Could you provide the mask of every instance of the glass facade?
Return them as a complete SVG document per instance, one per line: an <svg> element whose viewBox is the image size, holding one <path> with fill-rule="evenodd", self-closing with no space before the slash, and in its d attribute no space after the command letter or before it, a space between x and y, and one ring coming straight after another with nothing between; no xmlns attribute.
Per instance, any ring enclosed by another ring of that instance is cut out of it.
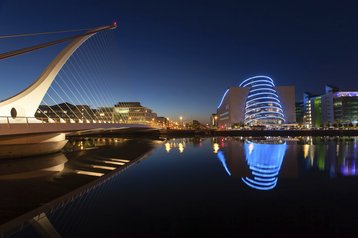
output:
<svg viewBox="0 0 358 238"><path fill-rule="evenodd" d="M358 119L358 97L340 97L334 99L334 113L336 121L340 123L357 123Z"/></svg>
<svg viewBox="0 0 358 238"><path fill-rule="evenodd" d="M245 112L245 116L244 120L245 124L253 126L254 125L265 125L269 124L273 125L277 124L281 124L285 121L283 111L279 97L274 87L275 87L273 81L270 77L264 76L257 76L244 80L240 85L240 87L250 87L250 89L246 101Z"/></svg>
<svg viewBox="0 0 358 238"><path fill-rule="evenodd" d="M317 97L313 99L314 108L313 125L315 127L322 127L322 103L321 97Z"/></svg>
<svg viewBox="0 0 358 238"><path fill-rule="evenodd" d="M307 93L304 94L304 123L309 127L319 127L331 125L336 126L342 125L347 126L357 125L358 119L358 92L353 91L336 91L338 90L335 86L334 90L328 90L326 85L326 93L320 96L314 95ZM327 87L330 89L333 87Z"/></svg>

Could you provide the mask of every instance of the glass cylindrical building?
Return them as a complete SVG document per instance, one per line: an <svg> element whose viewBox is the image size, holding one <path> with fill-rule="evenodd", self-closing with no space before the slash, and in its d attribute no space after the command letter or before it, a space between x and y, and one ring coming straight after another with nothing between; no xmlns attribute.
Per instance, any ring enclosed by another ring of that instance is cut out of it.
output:
<svg viewBox="0 0 358 238"><path fill-rule="evenodd" d="M272 79L267 76L257 76L246 79L240 85L240 87L250 87L248 94L245 105L245 112L244 123L251 126L256 125L281 124L285 122L283 111L279 97Z"/></svg>

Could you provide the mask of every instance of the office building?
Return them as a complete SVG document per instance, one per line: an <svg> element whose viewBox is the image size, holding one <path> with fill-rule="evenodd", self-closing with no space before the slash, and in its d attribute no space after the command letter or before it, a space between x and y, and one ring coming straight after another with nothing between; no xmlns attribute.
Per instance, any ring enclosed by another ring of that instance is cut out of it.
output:
<svg viewBox="0 0 358 238"><path fill-rule="evenodd" d="M140 102L118 102L115 106L113 110L114 115L113 113L114 118L118 118L120 122L127 123L152 123L156 120L157 116L157 114L155 113L150 109L141 105Z"/></svg>
<svg viewBox="0 0 358 238"><path fill-rule="evenodd" d="M270 77L264 76L255 76L245 80L237 87L231 87L226 90L217 109L218 123L219 128L229 128L236 124L253 126L262 125L270 127L275 127L283 124L296 123L295 104L295 88L292 86L275 86L273 81Z"/></svg>
<svg viewBox="0 0 358 238"><path fill-rule="evenodd" d="M339 88L329 85L325 85L325 93L321 95L314 95L309 93L305 93L303 100L305 112L304 113L304 121L305 125L309 128L313 127L316 128L326 126L330 126L336 124L348 125L353 124L353 125L357 124L358 118L358 91L340 91Z"/></svg>

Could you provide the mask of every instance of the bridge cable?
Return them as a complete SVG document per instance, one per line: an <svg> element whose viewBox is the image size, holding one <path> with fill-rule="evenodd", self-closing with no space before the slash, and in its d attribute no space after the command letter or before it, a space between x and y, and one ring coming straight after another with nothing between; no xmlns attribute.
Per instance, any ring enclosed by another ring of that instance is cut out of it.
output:
<svg viewBox="0 0 358 238"><path fill-rule="evenodd" d="M111 106L111 104L106 101L106 97L102 96L105 95L101 87L98 86L97 81L99 79L103 80L104 82L103 77L100 77L100 70L98 70L100 64L98 50L97 50L92 47L89 50L89 46L92 46L91 42L92 43L94 38L92 37L88 43L90 43L85 45L90 52L95 52L98 54L94 57L89 57L86 50L84 50L87 61L88 62L94 62L95 67L93 69L93 73L94 73L97 80L95 80L94 81L96 85L95 87L97 88L101 97L100 100L102 103L103 104L107 103L108 106L106 108L110 116L112 113L112 120L114 119L113 110L112 111L110 110ZM90 60L90 58L94 59L97 61L95 62ZM95 37L98 35L94 36Z"/></svg>
<svg viewBox="0 0 358 238"><path fill-rule="evenodd" d="M54 87L55 86L51 85L50 90L51 88L60 99L61 100L63 101L63 105L64 103L70 111L75 115L73 116L76 116L78 120L80 120L77 116L77 115L70 107L66 101L62 98ZM69 118L71 123L71 120L73 120L67 113L67 111L63 111L63 113L65 113ZM59 105L59 104L57 106L61 107ZM58 84L56 81L55 82Z"/></svg>
<svg viewBox="0 0 358 238"><path fill-rule="evenodd" d="M108 45L111 40L110 41L107 35L109 34L107 32L103 32L103 34L98 34L99 36L98 38L101 45L107 48L109 48L109 45ZM129 117L130 119L133 115L134 114L129 111L126 116L122 114L120 114L121 118L119 119L122 119L128 123L129 123ZM107 59L111 57L105 57L103 53L102 55L105 62L106 60L106 65L110 65L110 61ZM114 97L112 92L109 90L110 92L111 99L115 101L115 97ZM118 101L118 105L121 106L125 107L126 105ZM109 86L108 86L107 82L104 82L104 84L108 91ZM111 54L114 51L110 51ZM113 58L115 58L114 56ZM105 38L107 39L104 39Z"/></svg>
<svg viewBox="0 0 358 238"><path fill-rule="evenodd" d="M108 35L107 32L103 32L103 34L98 34L98 45L103 45L101 46L108 49L110 46L108 45L110 41L108 37L106 36ZM105 62L105 65L110 65L110 61L108 59L111 57L106 57L102 51L101 50L103 60L105 60L102 62ZM104 84L108 91L109 91L110 91L110 96L114 102L115 100L116 102L115 96L114 98L113 93L109 90L109 86L108 86L107 82L104 82ZM119 113L120 119L121 119L125 121L127 118L127 122L128 122L128 118L132 116L131 115L129 111L127 117L125 120L124 115L120 114ZM123 107L123 103L120 103L118 100L118 105L120 106L122 105ZM112 52L114 51L110 51L110 53ZM113 58L115 58L114 56ZM105 38L107 39L104 39Z"/></svg>
<svg viewBox="0 0 358 238"><path fill-rule="evenodd" d="M63 120L56 112L56 111L53 110L52 106L50 106L44 99L42 100L51 111L59 118L59 122L61 122L61 118Z"/></svg>
<svg viewBox="0 0 358 238"><path fill-rule="evenodd" d="M73 113L76 118L80 121L80 118L78 116L65 101L57 92L56 93L60 98L65 103L69 110ZM55 80L54 82L56 83L56 84L67 97L67 98L71 100L71 98L69 98L67 93L63 90L62 86ZM81 112L77 106L76 104L75 108L76 107L79 113L81 113Z"/></svg>
<svg viewBox="0 0 358 238"><path fill-rule="evenodd" d="M7 52L3 53L0 54L0 60L12 57L30 52L40 49L59 44L78 38L89 35L94 34L97 32L104 31L109 29L113 29L116 27L113 25L108 25L110 26L99 27L82 34L77 35L73 36L67 37L60 39L31 46L20 49Z"/></svg>
<svg viewBox="0 0 358 238"><path fill-rule="evenodd" d="M98 101L94 95L93 91L88 87L89 83L88 79L91 78L86 69L84 71L83 68L78 62L77 58L77 54L75 54L72 59L73 59L70 63L77 75L78 76L77 79L81 80L82 84L78 81L77 83L81 86L82 90L90 101L93 106L99 107L99 105ZM84 79L84 73L81 74L80 71L81 69L81 72L85 71L87 74L87 79L88 80ZM92 100L88 95L89 93L92 98ZM83 88L81 85L85 85L84 86ZM76 63L76 66L73 64ZM85 86L85 90L84 88Z"/></svg>
<svg viewBox="0 0 358 238"><path fill-rule="evenodd" d="M49 120L54 120L52 119L46 114L45 115L44 111L42 111L39 107L38 109L42 114L43 115L46 117L47 117L49 123L51 121ZM41 116L40 120L44 121L44 118L42 117Z"/></svg>
<svg viewBox="0 0 358 238"><path fill-rule="evenodd" d="M57 106L59 108L60 108L61 111L71 120L71 119L67 113L65 113L65 110L59 105L61 104L58 104L53 106ZM52 98L50 94L48 94L49 98L52 99L55 104L56 104L56 101ZM52 89L57 95L57 93L53 88L51 84L50 89ZM62 119L64 119L63 117Z"/></svg>
<svg viewBox="0 0 358 238"><path fill-rule="evenodd" d="M88 95L84 89L82 85L79 81L78 78L81 77L79 73L77 71L72 62L73 61L69 61L68 63L67 61L68 68L69 70L71 65L72 66L72 70L69 71L75 80L77 84L80 88L85 96L86 96L89 101L89 102L91 105L95 105ZM75 76L74 72L76 72L77 76ZM79 94L82 96L82 95L80 92ZM78 88L74 86L76 89ZM72 83L71 79L70 82ZM86 84L83 85L86 86Z"/></svg>
<svg viewBox="0 0 358 238"><path fill-rule="evenodd" d="M103 103L100 96L101 96L97 91L96 93L96 98L98 99L97 103L98 105L98 109L102 111L102 113L105 112L105 114L111 115L111 111L106 107L105 103ZM82 51L80 48L79 51L83 57L79 58L79 63L80 61L81 65L86 66L90 65L90 63L88 60L86 65L86 62L82 61L82 58L85 57L87 58L87 54L85 54L83 53L87 51ZM90 74L90 68L88 67L86 67L85 71L86 71L88 78L92 78L90 77L94 75L93 74L91 71L92 74ZM98 90L102 88L97 85L92 85L90 86ZM92 70L95 67L91 67ZM91 80L95 82L97 81L95 80ZM93 57L96 58L96 57L97 56ZM107 119L108 121L108 118Z"/></svg>
<svg viewBox="0 0 358 238"><path fill-rule="evenodd" d="M99 43L103 37L103 35L107 32L102 32L101 34L97 34L94 38L92 38L96 46L93 46L93 48L97 48L100 53L101 54L99 54L102 60L101 61L102 65L105 64L105 65L99 68L102 69L102 70L110 65L110 62L109 62L107 57L105 57L104 52L105 51L100 49L108 49L108 46ZM119 118L119 122L123 120L122 114L114 113L115 118L116 116L117 122ZM109 91L109 95L115 103L115 99L114 99L112 91L108 89L108 86L107 88L108 93ZM108 85L107 84L107 83L102 77L101 79L102 81L104 86ZM99 61L100 61L99 57L98 60ZM100 69L99 71L101 71ZM108 62L105 62L106 61ZM107 99L108 101L108 98Z"/></svg>
<svg viewBox="0 0 358 238"><path fill-rule="evenodd" d="M65 74L63 75L66 76L68 80L71 84L74 89L75 89L82 99L84 104L86 101L83 96L81 92L80 93L77 87L76 87L72 81L69 76L66 72L66 68L70 69L69 68L68 64L66 64L61 71ZM69 70L72 75L75 80L76 81L78 82L76 77L74 75L72 71L73 70ZM86 110L88 109L84 108L86 112L91 119L94 119L90 116L92 115ZM67 84L67 83L64 84L66 84L68 88L70 88ZM76 97L78 101L79 101L77 97ZM85 119L87 120L86 116ZM63 81L65 82L65 80ZM79 86L81 86L80 84Z"/></svg>
<svg viewBox="0 0 358 238"><path fill-rule="evenodd" d="M95 67L92 67L93 74L97 80L93 80L94 84L94 86L98 91L98 98L101 104L102 103L104 106L107 102L107 107L102 108L111 116L111 120L113 120L114 119L113 110L109 109L111 108L111 106L104 98L104 92L100 89L103 89L97 83L98 79L102 79L103 82L103 77L101 77L98 69L99 67L99 55L97 55L94 57L89 57L89 55L87 53L87 49L90 51L91 52L98 52L97 50L93 48L89 49L89 46L91 46L91 45L92 42L90 40L86 46L88 48L86 49L83 49L83 54L85 57L84 61L86 60L87 63L90 63L85 65L87 65L93 62ZM90 58L93 58L97 61L95 62L90 60Z"/></svg>
<svg viewBox="0 0 358 238"><path fill-rule="evenodd" d="M74 104L78 111L82 113L82 110L83 110L89 115L92 120L93 120L92 116L89 114L86 108L87 107L82 107L82 109L81 111L78 106L78 105L83 104L80 101L69 86L68 85L61 75L59 74L57 75L60 80L61 78L61 80L65 85L69 91L70 91L77 101L77 103L74 103ZM84 115L83 113L82 116Z"/></svg>
<svg viewBox="0 0 358 238"><path fill-rule="evenodd" d="M92 75L89 73L93 71L91 70L86 67L86 63L84 61L83 57L79 57L78 55L74 55L74 61L81 70L85 72L87 76L87 80L82 77L81 77L83 82L87 82L88 83L84 83L84 85L89 93L90 93L92 97L96 103L99 109L103 111L104 110L105 110L104 104L101 109L101 107L100 104L98 100L100 100L98 96L96 97L94 97L94 89L91 90L88 86L90 86L90 82L88 79L92 78ZM91 88L96 88L92 86L91 84ZM108 118L105 119L108 121ZM83 51L79 51L80 53Z"/></svg>

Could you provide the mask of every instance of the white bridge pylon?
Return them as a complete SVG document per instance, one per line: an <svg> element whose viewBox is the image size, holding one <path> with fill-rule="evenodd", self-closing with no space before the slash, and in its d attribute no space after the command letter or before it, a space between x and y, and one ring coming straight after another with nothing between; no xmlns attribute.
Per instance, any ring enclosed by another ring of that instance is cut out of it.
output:
<svg viewBox="0 0 358 238"><path fill-rule="evenodd" d="M83 34L73 37L66 38L62 40L54 41L60 43L72 39L72 41L55 57L33 84L28 87L19 93L7 99L0 102L0 123L41 123L41 121L35 118L35 114L40 104L52 83L63 66L75 51L86 41L100 31L111 29L115 29L117 25L115 23L108 26L98 27L90 30ZM23 50L19 50L11 56L24 53L31 51L30 47ZM52 42L54 44L43 44L38 46L34 46L38 49L56 44Z"/></svg>

